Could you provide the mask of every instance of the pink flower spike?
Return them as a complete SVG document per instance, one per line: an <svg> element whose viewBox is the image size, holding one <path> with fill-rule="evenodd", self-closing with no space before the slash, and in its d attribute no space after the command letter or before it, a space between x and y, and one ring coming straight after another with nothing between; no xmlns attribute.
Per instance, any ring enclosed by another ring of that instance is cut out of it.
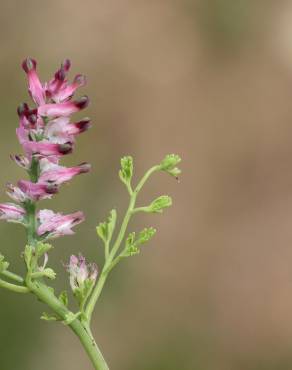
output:
<svg viewBox="0 0 292 370"><path fill-rule="evenodd" d="M55 184L50 185L50 184L35 183L25 180L21 180L18 182L18 186L23 193L30 199L35 201L43 199L48 199L52 197L52 195L58 192L58 188Z"/></svg>
<svg viewBox="0 0 292 370"><path fill-rule="evenodd" d="M21 207L12 203L3 203L5 204L0 204L0 219L5 220L7 220L9 222L23 222L25 213L25 210Z"/></svg>
<svg viewBox="0 0 292 370"><path fill-rule="evenodd" d="M63 215L60 213L55 213L50 210L41 210L38 214L39 224L40 222L37 232L39 236L45 235L49 238L54 238L65 235L71 235L75 233L70 229L85 220L85 218L82 212L76 212L72 214L67 215Z"/></svg>
<svg viewBox="0 0 292 370"><path fill-rule="evenodd" d="M56 104L46 104L39 107L38 112L41 116L51 118L63 116L70 116L70 115L79 111L87 107L89 103L89 98L86 96L84 96L75 101L70 101L62 103Z"/></svg>
<svg viewBox="0 0 292 370"><path fill-rule="evenodd" d="M45 104L45 93L36 71L36 64L37 64L35 60L30 58L28 58L23 61L22 66L27 75L28 78L29 92L32 98L38 106Z"/></svg>

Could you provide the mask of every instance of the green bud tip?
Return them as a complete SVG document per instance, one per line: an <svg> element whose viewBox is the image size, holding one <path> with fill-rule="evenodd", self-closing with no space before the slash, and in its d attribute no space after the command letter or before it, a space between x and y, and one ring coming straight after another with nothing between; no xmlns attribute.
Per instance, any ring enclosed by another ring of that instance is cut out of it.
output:
<svg viewBox="0 0 292 370"><path fill-rule="evenodd" d="M154 200L149 207L149 212L158 213L162 213L163 209L170 207L172 204L172 199L170 196L164 195L163 195Z"/></svg>

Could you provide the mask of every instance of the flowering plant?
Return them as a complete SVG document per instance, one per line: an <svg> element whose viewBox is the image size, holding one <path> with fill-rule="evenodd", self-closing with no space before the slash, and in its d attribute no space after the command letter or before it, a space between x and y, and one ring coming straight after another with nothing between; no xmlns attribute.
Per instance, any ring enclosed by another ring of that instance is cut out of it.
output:
<svg viewBox="0 0 292 370"><path fill-rule="evenodd" d="M148 170L136 187L132 187L133 159L129 156L122 158L119 176L130 196L129 206L121 223L120 229L116 231L117 211L112 209L108 219L97 226L96 231L104 246L104 265L99 273L95 263L87 263L82 255L72 255L65 267L69 274L70 285L79 307L78 312L72 312L69 308L67 291L56 295L53 289L47 283L47 279L56 279L56 274L52 268L48 267L48 254L52 247L48 241L61 236L74 234L73 228L84 220L84 214L79 211L67 215L47 209L37 210L38 201L51 198L59 189L62 184L69 181L75 176L90 171L90 164L84 163L70 168L60 165L60 159L73 151L77 135L87 130L91 126L88 117L72 124L70 120L71 115L87 107L89 100L87 95L72 101L76 89L86 84L85 76L77 75L71 84L67 79L67 73L70 68L70 60L65 60L52 79L46 83L42 84L36 71L36 61L28 57L22 65L28 79L28 90L35 105L32 109L25 103L18 107L19 126L15 131L25 154L10 156L14 161L27 172L29 180L18 180L17 185L7 184L7 194L14 202L0 204L0 219L21 224L26 228L27 243L24 249L23 256L26 268L26 276L22 277L9 270L9 264L0 253L0 287L19 293L32 293L50 309L51 313L43 313L41 319L60 321L71 328L79 338L95 369L104 370L108 367L93 337L90 327L92 313L110 272L121 260L139 253L141 245L150 240L157 231L153 228L146 228L137 234L133 232L126 236L128 224L132 216L139 212L160 213L172 203L170 196L160 196L147 206L136 207L137 196L150 176L156 172L163 171L177 178L181 171L176 167L180 160L178 155L168 155L157 165Z"/></svg>

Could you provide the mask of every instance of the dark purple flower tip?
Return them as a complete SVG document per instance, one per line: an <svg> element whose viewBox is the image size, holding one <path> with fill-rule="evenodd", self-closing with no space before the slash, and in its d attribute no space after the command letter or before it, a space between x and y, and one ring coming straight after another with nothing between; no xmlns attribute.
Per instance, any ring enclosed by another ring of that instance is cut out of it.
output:
<svg viewBox="0 0 292 370"><path fill-rule="evenodd" d="M86 173L90 171L91 167L91 165L89 163L85 162L83 163L82 163L78 166L80 170L80 174L82 173Z"/></svg>
<svg viewBox="0 0 292 370"><path fill-rule="evenodd" d="M88 96L84 96L80 98L74 102L77 108L82 109L86 108L89 104L89 100Z"/></svg>
<svg viewBox="0 0 292 370"><path fill-rule="evenodd" d="M71 66L71 61L69 59L65 59L62 64L62 70L63 68L65 72L68 72Z"/></svg>
<svg viewBox="0 0 292 370"><path fill-rule="evenodd" d="M31 58L27 58L23 61L22 66L23 70L27 73L31 72L30 71L35 69L37 64L35 60Z"/></svg>
<svg viewBox="0 0 292 370"><path fill-rule="evenodd" d="M80 121L75 123L76 126L80 131L81 132L85 131L91 127L91 121L88 117L84 118Z"/></svg>
<svg viewBox="0 0 292 370"><path fill-rule="evenodd" d="M37 114L33 112L29 112L29 114L27 116L28 121L33 125L37 122Z"/></svg>
<svg viewBox="0 0 292 370"><path fill-rule="evenodd" d="M73 82L76 84L79 84L77 85L82 86L86 84L86 77L83 75L80 74L76 75Z"/></svg>
<svg viewBox="0 0 292 370"><path fill-rule="evenodd" d="M29 111L29 107L28 107L27 103L23 103L19 105L17 109L17 112L19 116L20 117L24 115Z"/></svg>
<svg viewBox="0 0 292 370"><path fill-rule="evenodd" d="M10 157L16 164L25 169L28 169L30 164L29 159L22 155L10 155Z"/></svg>
<svg viewBox="0 0 292 370"><path fill-rule="evenodd" d="M60 81L64 81L66 76L66 74L63 68L60 68L55 74L55 79Z"/></svg>
<svg viewBox="0 0 292 370"><path fill-rule="evenodd" d="M58 191L58 186L55 184L48 184L46 187L46 192L49 194L56 194Z"/></svg>
<svg viewBox="0 0 292 370"><path fill-rule="evenodd" d="M73 147L72 143L68 142L69 143L60 144L58 148L60 154L68 154L72 152L73 148Z"/></svg>

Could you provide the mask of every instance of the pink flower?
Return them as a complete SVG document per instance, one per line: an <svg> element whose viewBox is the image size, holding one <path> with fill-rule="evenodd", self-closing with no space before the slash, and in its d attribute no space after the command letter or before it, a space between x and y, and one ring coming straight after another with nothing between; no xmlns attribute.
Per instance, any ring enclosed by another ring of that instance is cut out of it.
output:
<svg viewBox="0 0 292 370"><path fill-rule="evenodd" d="M91 283L95 283L98 273L96 264L92 263L87 264L85 259L80 253L79 256L71 255L69 264L65 266L70 275L70 284L73 292L75 292L77 289L82 291L85 287L86 282L88 279Z"/></svg>
<svg viewBox="0 0 292 370"><path fill-rule="evenodd" d="M40 106L40 105L45 104L45 93L36 71L36 64L37 64L35 60L30 58L27 58L22 64L23 70L27 73L29 89L30 94L35 103Z"/></svg>
<svg viewBox="0 0 292 370"><path fill-rule="evenodd" d="M75 136L87 130L90 126L90 118L85 118L78 122L74 123L70 123L70 119L67 117L59 117L50 121L46 126L44 130L44 136L48 138L52 142L60 141L60 139L65 140L73 141Z"/></svg>
<svg viewBox="0 0 292 370"><path fill-rule="evenodd" d="M71 180L76 175L89 172L90 168L90 165L86 163L80 164L79 166L68 168L50 162L45 158L40 161L41 174L37 182L45 184L45 183L49 184L60 185Z"/></svg>
<svg viewBox="0 0 292 370"><path fill-rule="evenodd" d="M34 201L37 201L43 199L47 199L51 198L53 194L54 194L58 191L58 187L54 184L50 184L34 183L30 181L25 180L21 180L19 181L18 182L18 186L21 191L30 199Z"/></svg>
<svg viewBox="0 0 292 370"><path fill-rule="evenodd" d="M66 83L66 75L69 70L71 66L71 63L69 59L65 59L60 68L55 74L53 79L49 82L45 84L46 92L47 97L50 98L56 94L57 94L59 90L63 88Z"/></svg>
<svg viewBox="0 0 292 370"><path fill-rule="evenodd" d="M5 204L0 204L0 219L5 220L7 220L9 222L23 222L25 214L25 210L21 207L15 204L11 203L3 203Z"/></svg>
<svg viewBox="0 0 292 370"><path fill-rule="evenodd" d="M71 153L72 151L73 144L69 142L64 143L60 144L52 143L51 142L47 140L42 140L44 141L24 141L22 145L24 149L29 156L33 155L48 156L59 156Z"/></svg>
<svg viewBox="0 0 292 370"><path fill-rule="evenodd" d="M61 103L55 104L46 104L39 107L38 112L40 116L52 118L56 117L65 116L65 117L77 112L87 107L89 103L89 98L86 96L84 96L74 101L69 101Z"/></svg>
<svg viewBox="0 0 292 370"><path fill-rule="evenodd" d="M9 182L6 186L7 190L6 192L9 197L15 201L19 203L23 203L29 199L28 195L23 192L20 188L10 183Z"/></svg>
<svg viewBox="0 0 292 370"><path fill-rule="evenodd" d="M75 92L78 88L85 85L86 84L86 80L85 76L81 75L76 75L73 81L71 84L63 83L60 89L59 89L54 93L50 93L51 97L54 102L59 103L64 102L71 98Z"/></svg>
<svg viewBox="0 0 292 370"><path fill-rule="evenodd" d="M63 215L60 213L54 213L53 211L44 209L46 210L41 210L38 214L39 226L37 230L38 235L42 236L46 236L48 238L54 238L65 235L70 235L75 233L71 229L71 228L84 221L84 216L82 212L76 212L72 214L67 215Z"/></svg>

